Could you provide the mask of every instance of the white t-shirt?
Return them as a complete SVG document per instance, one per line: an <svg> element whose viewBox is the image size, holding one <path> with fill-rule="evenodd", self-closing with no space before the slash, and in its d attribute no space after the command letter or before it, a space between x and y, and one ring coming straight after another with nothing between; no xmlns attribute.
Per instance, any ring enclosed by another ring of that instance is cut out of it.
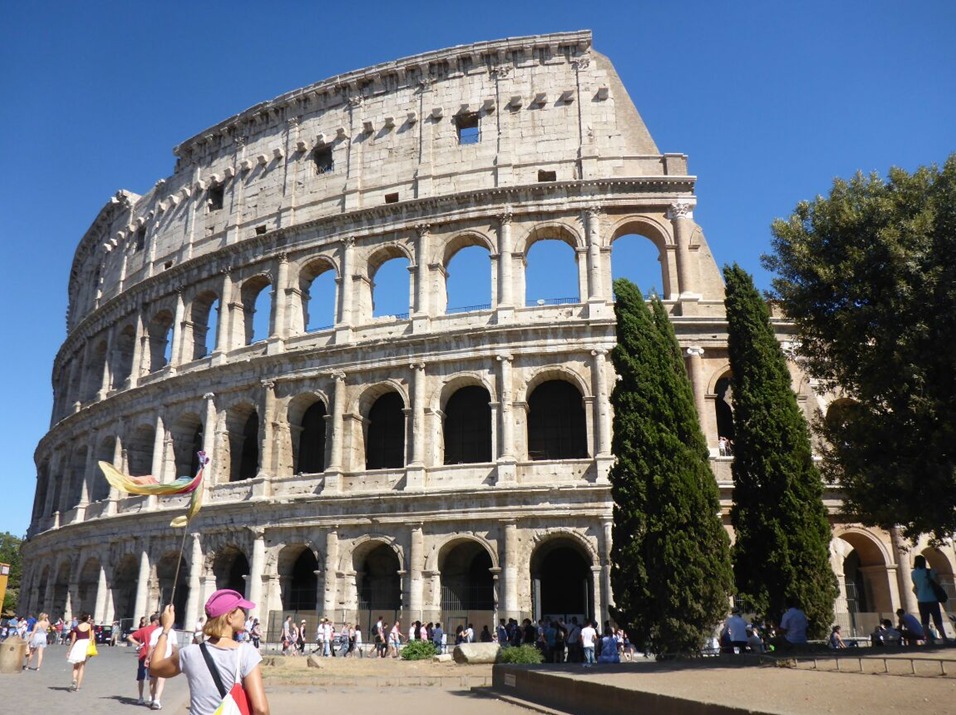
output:
<svg viewBox="0 0 956 715"><path fill-rule="evenodd" d="M582 647L585 648L593 648L597 634L595 629L591 625L586 625L581 631L580 635Z"/></svg>
<svg viewBox="0 0 956 715"><path fill-rule="evenodd" d="M189 684L190 698L189 712L193 715L212 715L220 703L222 699L200 649L200 645L188 645L179 652L179 662L181 671L186 675ZM262 660L260 653L249 644L244 643L235 648L225 648L207 643L207 648L219 674L224 688L228 692L235 682L236 668L238 656L240 679L245 678Z"/></svg>
<svg viewBox="0 0 956 715"><path fill-rule="evenodd" d="M150 636L149 647L151 652L156 646L163 630L161 627L155 629ZM164 658L168 658L172 654L173 642L175 638L174 634L171 630L166 639L166 646Z"/></svg>
<svg viewBox="0 0 956 715"><path fill-rule="evenodd" d="M799 644L807 643L807 638L808 620L804 612L797 608L790 608L784 614L780 622L780 627L786 630L785 637L790 643Z"/></svg>

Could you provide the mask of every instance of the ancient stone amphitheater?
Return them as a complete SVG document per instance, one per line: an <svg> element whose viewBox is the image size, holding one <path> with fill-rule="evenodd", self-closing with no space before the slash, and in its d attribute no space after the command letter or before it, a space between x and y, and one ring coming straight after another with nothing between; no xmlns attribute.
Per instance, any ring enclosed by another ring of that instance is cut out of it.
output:
<svg viewBox="0 0 956 715"><path fill-rule="evenodd" d="M681 340L725 508L729 508L730 458L719 453L718 437L732 436L722 281L694 214L696 198L685 155L660 153L609 60L592 49L590 32L572 32L474 44L415 56L338 76L261 103L177 145L175 170L142 196L121 190L102 209L78 246L70 275L67 335L53 366L53 425L36 450L37 491L24 557L23 611L92 612L99 622L137 618L173 595L182 624L192 625L208 592L224 586L245 592L271 627L288 614L364 623L377 617L484 623L503 617L555 615L606 618L609 603L611 391L615 376L607 355L614 342L612 275L631 276L631 266L612 262L620 245L638 241L657 257L657 284ZM905 548L891 534L835 523L832 561L842 583L838 613L858 615L909 605ZM211 457L205 506L185 534L168 526L186 499L131 496L111 490L96 465L102 459L133 475L150 474L165 482L194 472L199 448ZM538 300L526 290L538 243L562 247L572 277L557 300ZM385 312L378 278L398 266L402 305ZM794 366L795 387L809 416L827 406ZM952 547L926 551L951 580ZM457 303L452 275L485 298Z"/></svg>

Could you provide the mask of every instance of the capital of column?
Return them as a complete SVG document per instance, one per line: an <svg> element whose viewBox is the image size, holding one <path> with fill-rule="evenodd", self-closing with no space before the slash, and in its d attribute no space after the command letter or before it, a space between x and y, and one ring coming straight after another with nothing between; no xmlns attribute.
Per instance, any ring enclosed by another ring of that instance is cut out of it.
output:
<svg viewBox="0 0 956 715"><path fill-rule="evenodd" d="M423 371L424 371L427 365L423 362L414 362L409 364L409 369Z"/></svg>
<svg viewBox="0 0 956 715"><path fill-rule="evenodd" d="M264 379L260 381L262 387L268 390L273 390L276 383L274 379Z"/></svg>
<svg viewBox="0 0 956 715"><path fill-rule="evenodd" d="M343 239L343 245L347 248L353 248L355 244L356 238L354 235L349 235Z"/></svg>
<svg viewBox="0 0 956 715"><path fill-rule="evenodd" d="M346 372L339 370L333 370L328 373L329 377L336 381L340 381L344 382L346 378Z"/></svg>
<svg viewBox="0 0 956 715"><path fill-rule="evenodd" d="M420 238L429 234L431 230L431 225L426 223L422 223L420 224L416 224L415 228L417 233Z"/></svg>
<svg viewBox="0 0 956 715"><path fill-rule="evenodd" d="M680 219L693 219L693 213L694 203L683 201L679 201L670 205L667 212L667 218L672 221Z"/></svg>
<svg viewBox="0 0 956 715"><path fill-rule="evenodd" d="M499 222L503 225L507 225L512 223L513 219L513 213L510 208L506 208L502 213L498 215Z"/></svg>
<svg viewBox="0 0 956 715"><path fill-rule="evenodd" d="M690 347L686 349L686 356L694 358L701 358L704 353L704 348L700 347Z"/></svg>
<svg viewBox="0 0 956 715"><path fill-rule="evenodd" d="M203 394L203 400L207 401L211 401L215 398L215 394L211 392L208 392Z"/></svg>
<svg viewBox="0 0 956 715"><path fill-rule="evenodd" d="M509 354L498 354L495 359L499 362L513 362L513 355Z"/></svg>
<svg viewBox="0 0 956 715"><path fill-rule="evenodd" d="M597 349L593 349L590 354L595 357L600 356L605 356L608 354L609 350L605 348L599 348Z"/></svg>

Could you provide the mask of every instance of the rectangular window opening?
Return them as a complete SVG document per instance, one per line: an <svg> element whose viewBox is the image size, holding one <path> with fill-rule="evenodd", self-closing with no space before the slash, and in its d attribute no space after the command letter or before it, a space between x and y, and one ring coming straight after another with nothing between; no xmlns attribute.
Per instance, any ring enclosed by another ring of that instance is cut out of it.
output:
<svg viewBox="0 0 956 715"><path fill-rule="evenodd" d="M260 225L255 227L255 234L258 235L264 235L267 231L267 227L264 225Z"/></svg>
<svg viewBox="0 0 956 715"><path fill-rule="evenodd" d="M537 180L539 182L556 182L556 171L539 170Z"/></svg>
<svg viewBox="0 0 956 715"><path fill-rule="evenodd" d="M217 211L223 209L224 205L224 185L219 184L214 186L210 186L207 192L208 207L210 211Z"/></svg>
<svg viewBox="0 0 956 715"><path fill-rule="evenodd" d="M458 114L455 120L459 145L474 144L480 142L479 123L479 116L477 112Z"/></svg>
<svg viewBox="0 0 956 715"><path fill-rule="evenodd" d="M134 251L139 252L143 250L145 246L146 231L145 227L141 227L135 232L134 241Z"/></svg>
<svg viewBox="0 0 956 715"><path fill-rule="evenodd" d="M313 153L313 157L315 164L317 174L322 174L331 173L334 169L332 146L322 146L315 149Z"/></svg>
<svg viewBox="0 0 956 715"><path fill-rule="evenodd" d="M399 195L396 191L396 193L390 193L385 195L384 199L386 204L397 203L399 200Z"/></svg>

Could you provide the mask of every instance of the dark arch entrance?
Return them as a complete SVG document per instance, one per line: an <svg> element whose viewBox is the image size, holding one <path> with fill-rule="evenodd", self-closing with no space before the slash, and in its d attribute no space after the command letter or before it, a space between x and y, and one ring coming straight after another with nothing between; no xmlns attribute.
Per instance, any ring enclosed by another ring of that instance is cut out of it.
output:
<svg viewBox="0 0 956 715"><path fill-rule="evenodd" d="M372 549L365 557L361 569L357 570L358 579L359 609L372 611L374 616L381 615L375 612L395 612L401 608L401 599L400 562L394 550L385 544L380 544Z"/></svg>
<svg viewBox="0 0 956 715"><path fill-rule="evenodd" d="M550 380L539 385L528 398L528 457L533 460L577 459L588 457L586 418L581 395L575 386L562 380Z"/></svg>
<svg viewBox="0 0 956 715"><path fill-rule="evenodd" d="M284 611L314 611L317 607L317 577L316 572L319 567L317 559L311 549L304 547L291 567L291 572L286 575L288 587L282 588L282 603Z"/></svg>
<svg viewBox="0 0 956 715"><path fill-rule="evenodd" d="M553 539L540 546L535 552L531 561L533 612L535 619L546 617L568 620L576 616L580 624L584 618L595 619L594 608L593 580L590 562L581 552L578 546L568 539Z"/></svg>
<svg viewBox="0 0 956 715"><path fill-rule="evenodd" d="M247 557L237 547L227 547L217 555L213 568L217 589L232 589L242 594L246 594L246 578L249 574L250 569Z"/></svg>
<svg viewBox="0 0 956 715"><path fill-rule="evenodd" d="M187 626L182 620L185 613L189 594L188 577L188 567L185 558L176 553L168 553L157 563L157 575L159 583L159 598L162 606L172 602L177 616L176 626L180 628ZM176 578L177 562L179 570L178 579ZM174 579L176 584L175 593L173 593Z"/></svg>
<svg viewBox="0 0 956 715"><path fill-rule="evenodd" d="M453 634L458 625L474 624L476 635L484 624L493 628L496 608L491 556L481 544L473 541L463 541L452 546L440 557L439 564L441 583L441 611L447 633Z"/></svg>
<svg viewBox="0 0 956 715"><path fill-rule="evenodd" d="M388 392L377 399L369 412L369 421L366 444L366 469L399 468L404 467L405 451L405 425L404 404L401 396L396 392Z"/></svg>
<svg viewBox="0 0 956 715"><path fill-rule="evenodd" d="M295 473L308 474L315 474L323 472L325 468L326 431L326 407L320 400L308 408L303 415L299 440L298 462L295 469Z"/></svg>
<svg viewBox="0 0 956 715"><path fill-rule="evenodd" d="M468 386L460 389L451 396L445 408L444 433L444 464L455 464L490 462L492 458L491 435L491 413L489 392L482 386Z"/></svg>
<svg viewBox="0 0 956 715"><path fill-rule="evenodd" d="M117 565L114 574L112 591L114 618L118 620L134 618L136 589L138 581L138 562L134 556L128 555Z"/></svg>
<svg viewBox="0 0 956 715"><path fill-rule="evenodd" d="M732 443L735 438L735 433L732 403L733 403L731 378L728 376L719 378L715 386L715 391L716 395L715 404L718 437L724 437Z"/></svg>

